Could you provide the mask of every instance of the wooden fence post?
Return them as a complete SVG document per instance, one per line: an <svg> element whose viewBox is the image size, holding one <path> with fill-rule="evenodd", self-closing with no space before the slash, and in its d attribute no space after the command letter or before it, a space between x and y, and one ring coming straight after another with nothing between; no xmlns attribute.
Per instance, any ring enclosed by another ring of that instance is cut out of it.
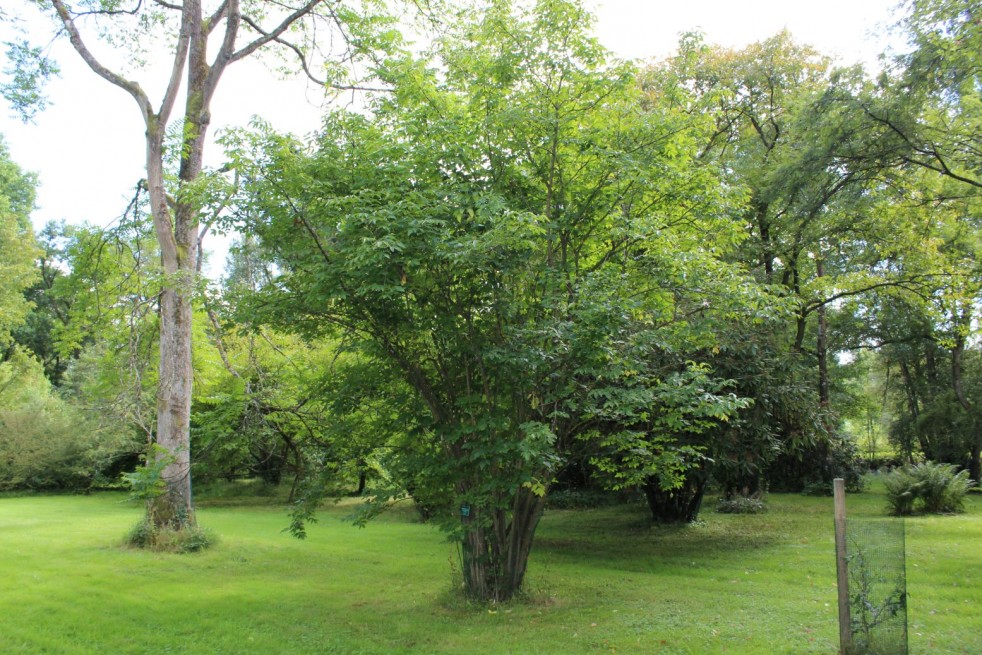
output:
<svg viewBox="0 0 982 655"><path fill-rule="evenodd" d="M851 626L849 602L849 591L846 532L846 511L844 479L838 478L833 481L834 495L835 533L838 597L838 608L840 643L840 653L844 655L849 652L851 645Z"/></svg>

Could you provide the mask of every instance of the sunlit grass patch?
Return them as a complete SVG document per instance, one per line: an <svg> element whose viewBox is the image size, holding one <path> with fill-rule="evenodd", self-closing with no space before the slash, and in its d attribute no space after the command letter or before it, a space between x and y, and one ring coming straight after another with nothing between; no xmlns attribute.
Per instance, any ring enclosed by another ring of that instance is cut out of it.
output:
<svg viewBox="0 0 982 655"><path fill-rule="evenodd" d="M411 506L400 507L363 530L344 521L356 500L327 505L303 542L283 532L288 523L286 506L248 505L244 496L198 509L199 523L222 537L214 548L188 556L123 548L123 535L141 517L141 508L123 501L124 495L0 498L0 653L460 653L491 654L514 653L834 654L837 644L831 499L777 494L769 495L767 513L755 515L705 513L694 526L650 526L640 506L621 506L588 510L549 510L543 518L532 557L525 595L505 605L478 606L461 600L453 573L456 551L435 528L419 522ZM982 557L982 497L967 498L965 515L907 519L911 653L976 654L982 650ZM878 485L875 492L848 497L853 516L886 516L886 502Z"/></svg>

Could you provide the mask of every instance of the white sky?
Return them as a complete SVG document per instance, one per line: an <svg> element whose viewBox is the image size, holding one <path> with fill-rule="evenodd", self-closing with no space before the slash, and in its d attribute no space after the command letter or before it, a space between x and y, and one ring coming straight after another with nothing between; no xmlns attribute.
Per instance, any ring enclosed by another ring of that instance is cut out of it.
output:
<svg viewBox="0 0 982 655"><path fill-rule="evenodd" d="M0 130L16 163L40 174L39 207L33 218L36 226L58 219L106 226L122 212L137 181L144 176L143 125L135 102L123 91L109 85L86 68L64 40L52 50L63 71L61 77L53 80L48 89L52 104L32 125L19 122L0 99ZM764 39L787 27L797 38L846 63L874 63L887 40L874 33L895 18L897 0L641 0L592 0L598 15L597 33L602 42L622 58L659 58L672 53L680 33L696 29L705 32L707 42L736 47ZM317 106L320 91L301 81L277 81L256 62L243 62L231 66L220 84L213 106L212 134L223 127L245 125L253 115L260 115L276 128L304 134L317 128L321 111ZM212 145L205 161L220 162L221 150ZM0 42L12 39L9 25L0 24ZM218 254L211 266L220 268L222 256Z"/></svg>

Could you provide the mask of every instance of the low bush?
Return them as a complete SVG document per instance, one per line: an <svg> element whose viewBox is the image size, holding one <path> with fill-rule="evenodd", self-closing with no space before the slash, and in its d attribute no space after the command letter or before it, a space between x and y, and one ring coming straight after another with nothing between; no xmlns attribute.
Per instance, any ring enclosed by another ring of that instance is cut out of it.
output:
<svg viewBox="0 0 982 655"><path fill-rule="evenodd" d="M76 492L89 490L96 481L99 473L107 469L124 454L134 449L134 445L125 434L100 424L98 420L66 402L53 392L43 373L43 366L29 354L15 350L8 361L0 362L0 491L28 491L51 490Z"/></svg>
<svg viewBox="0 0 982 655"><path fill-rule="evenodd" d="M896 515L908 515L918 512L938 514L955 513L964 511L964 498L976 483L968 478L968 472L964 470L959 472L955 465L929 462L925 462L908 468L895 470L884 477L890 511Z"/></svg>
<svg viewBox="0 0 982 655"><path fill-rule="evenodd" d="M125 540L126 545L136 548L148 549L157 552L165 552L185 554L204 550L217 543L217 537L212 531L196 526L185 526L178 529L167 527L157 527L144 518L132 528Z"/></svg>
<svg viewBox="0 0 982 655"><path fill-rule="evenodd" d="M899 516L913 515L918 492L916 481L907 469L896 469L883 476L883 480L886 490L888 505L891 514Z"/></svg>

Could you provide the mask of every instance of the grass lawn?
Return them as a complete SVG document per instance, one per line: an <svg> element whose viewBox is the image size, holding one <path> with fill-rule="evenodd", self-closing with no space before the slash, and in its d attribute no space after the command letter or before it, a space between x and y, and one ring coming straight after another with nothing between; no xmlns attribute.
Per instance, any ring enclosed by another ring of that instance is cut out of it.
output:
<svg viewBox="0 0 982 655"><path fill-rule="evenodd" d="M409 508L394 511L362 530L341 521L345 506L326 508L303 542L282 532L288 521L281 507L246 503L202 506L198 520L221 535L219 544L207 552L188 555L157 554L121 548L120 539L139 518L140 508L124 502L121 494L0 498L0 653L160 653L503 654L509 653L832 654L837 651L836 602L831 499L773 494L766 515L719 515L707 510L698 525L673 528L647 527L640 507L579 511L548 511L539 529L529 573L527 599L495 608L467 606L453 591L455 551L434 528L417 523ZM973 496L964 515L907 519L908 586L911 654L982 654L982 497ZM883 516L886 501L878 492L849 496L850 515Z"/></svg>

